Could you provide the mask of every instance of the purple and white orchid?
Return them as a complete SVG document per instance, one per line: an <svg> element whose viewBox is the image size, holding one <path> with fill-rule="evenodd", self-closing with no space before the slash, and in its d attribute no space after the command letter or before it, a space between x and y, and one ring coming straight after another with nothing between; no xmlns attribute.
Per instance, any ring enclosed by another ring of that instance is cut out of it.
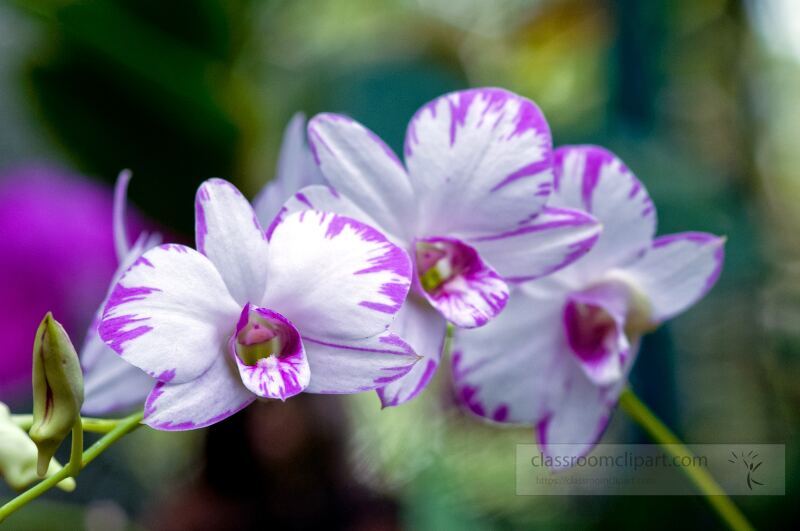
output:
<svg viewBox="0 0 800 531"><path fill-rule="evenodd" d="M556 207L582 208L596 217L605 227L596 245L582 260L546 278L517 284L504 313L483 329L456 332L454 343L454 380L460 399L471 412L494 421L535 425L540 449L546 453L555 444L570 446L557 448L560 456L569 451L578 456L590 451L604 430L634 362L642 335L691 306L709 291L722 271L724 239L705 233L688 232L655 238L656 211L644 187L616 156L601 148L590 146L568 146L555 151L555 190L550 204Z"/></svg>
<svg viewBox="0 0 800 531"><path fill-rule="evenodd" d="M99 327L101 338L126 361L140 368L158 381L145 403L144 423L159 430L186 430L211 425L235 413L259 397L285 399L303 391L318 393L353 393L376 389L406 374L418 359L409 345L387 328L403 303L411 282L411 265L406 254L376 230L354 219L313 210L284 216L266 236L249 203L231 183L214 178L201 186L196 197L196 250L180 245L161 245L144 253L127 271L112 290Z"/></svg>
<svg viewBox="0 0 800 531"><path fill-rule="evenodd" d="M379 390L383 406L400 404L416 396L429 381L439 363L447 322L466 328L483 326L502 311L508 299L507 280L528 280L545 276L576 260L591 248L600 229L594 218L580 211L544 206L553 186L551 139L549 127L538 107L531 101L501 89L477 89L447 94L423 106L410 121L405 140L405 165L374 133L347 117L329 114L316 115L309 124L309 140L317 162L331 187L309 185L287 202L280 216L308 209L338 212L379 228L414 259L414 289L393 327L424 359L405 377Z"/></svg>

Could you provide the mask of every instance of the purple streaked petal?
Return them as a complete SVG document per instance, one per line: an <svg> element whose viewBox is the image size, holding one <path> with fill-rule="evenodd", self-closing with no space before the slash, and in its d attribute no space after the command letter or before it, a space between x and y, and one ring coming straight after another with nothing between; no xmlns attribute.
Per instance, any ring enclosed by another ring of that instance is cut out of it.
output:
<svg viewBox="0 0 800 531"><path fill-rule="evenodd" d="M220 275L208 258L187 247L176 245L162 245L144 253L145 261L137 260L115 285L106 304L99 328L101 339L128 362L140 368L153 377L157 377L166 371L175 370L174 381L178 383L195 379L209 368L220 346L225 342L239 314L239 307L231 297Z"/></svg>
<svg viewBox="0 0 800 531"><path fill-rule="evenodd" d="M268 268L269 281L261 306L278 309L299 329L303 337L310 336L321 340L365 338L385 331L404 301L410 285L411 266L406 252L388 241L380 232L356 220L342 216L314 211L305 211L288 215L276 228L271 238Z"/></svg>
<svg viewBox="0 0 800 531"><path fill-rule="evenodd" d="M531 221L513 230L498 234L470 239L469 243L474 246L482 258L492 265L506 280L517 282L533 280L553 273L571 264L589 252L598 240L602 228L594 217L580 211L548 206Z"/></svg>
<svg viewBox="0 0 800 531"><path fill-rule="evenodd" d="M352 218L372 227L379 227L378 223L351 201L329 186L325 185L313 185L301 189L287 200L283 206L282 217L295 212L301 212L307 210L316 210L321 212L332 213ZM385 234L392 241L392 235Z"/></svg>
<svg viewBox="0 0 800 531"><path fill-rule="evenodd" d="M588 454L602 436L607 426L622 386L606 389L598 387L588 380L580 371L576 369L559 404L541 418L535 426L536 436L540 449L545 456L552 457L555 462L568 463L574 459Z"/></svg>
<svg viewBox="0 0 800 531"><path fill-rule="evenodd" d="M418 286L418 291L449 321L458 327L471 328L482 326L502 311L508 299L508 287L499 275L487 264L482 259L476 250L462 241L451 238L434 237L418 240L417 244L446 246L447 258L447 269L452 271L451 275L443 279L435 288ZM423 276L423 285L425 273L417 264L418 276Z"/></svg>
<svg viewBox="0 0 800 531"><path fill-rule="evenodd" d="M243 383L252 392L261 397L284 400L301 392L307 387L310 377L310 371L300 335L292 323L282 315L269 309L253 307L246 304L236 328L236 334L230 338L229 351L236 363ZM253 364L248 364L237 353L237 339L247 323L256 320L255 327L259 326L258 321L269 322L274 331L273 335L280 341L281 351L259 359Z"/></svg>
<svg viewBox="0 0 800 531"><path fill-rule="evenodd" d="M213 362L206 372L195 379L182 383L158 382L146 400L143 423L157 430L172 431L181 431L202 428L216 423L234 414L253 402L257 397L242 384L233 362L223 349L218 349Z"/></svg>
<svg viewBox="0 0 800 531"><path fill-rule="evenodd" d="M152 378L138 368L121 359L99 336L98 328L106 301L103 301L92 324L87 332L86 338L80 352L80 360L84 375L84 393L85 397L82 410L86 415L101 415L127 411L143 403L155 383ZM160 240L160 235L148 235L143 232L122 260L112 282L112 289L128 268L133 264L153 267L151 263L141 256L143 252L156 246Z"/></svg>
<svg viewBox="0 0 800 531"><path fill-rule="evenodd" d="M652 322L661 322L682 312L699 300L713 287L720 275L724 261L724 248L725 238L706 233L688 232L660 237L653 241L652 248L637 261L624 268L624 272L646 296L650 303L651 317Z"/></svg>
<svg viewBox="0 0 800 531"><path fill-rule="evenodd" d="M575 271L584 278L591 273L626 264L648 248L656 230L656 213L649 195L642 184L620 159L610 152L598 146L564 146L554 152L554 164L556 189L547 206L584 210L596 218L603 226L601 236L587 256L577 264Z"/></svg>
<svg viewBox="0 0 800 531"><path fill-rule="evenodd" d="M432 307L425 301L416 296L411 296L406 302L389 330L395 333L404 339L421 358L406 375L379 389L378 394L384 407L400 405L410 400L419 394L427 385L433 376L439 364L447 330L447 324L444 318Z"/></svg>
<svg viewBox="0 0 800 531"><path fill-rule="evenodd" d="M326 394L349 394L373 390L386 385L408 373L419 359L410 346L397 335L387 331L379 335L367 339L334 341L314 339L304 336L303 340L311 370L311 380L306 392Z"/></svg>
<svg viewBox="0 0 800 531"><path fill-rule="evenodd" d="M404 168L391 149L372 132L360 124L344 116L332 114L319 114L311 120L308 127L309 141L321 170L328 182L341 194L345 196L378 223L378 227L400 238L412 228L407 225L415 214L413 192Z"/></svg>
<svg viewBox="0 0 800 531"><path fill-rule="evenodd" d="M552 185L552 142L549 127L538 107L531 101L502 89L484 88L446 94L422 107L411 120L406 134L405 153L409 176L419 203L419 226L422 234L456 234L468 236L505 231L538 213L544 205Z"/></svg>
<svg viewBox="0 0 800 531"><path fill-rule="evenodd" d="M197 250L207 256L222 276L232 296L240 305L257 300L263 294L267 278L266 269L268 246L265 235L249 203L232 184L221 179L212 179L203 183L198 190L195 205Z"/></svg>
<svg viewBox="0 0 800 531"><path fill-rule="evenodd" d="M534 299L515 288L504 311L484 327L469 330L457 329L454 335L452 370L456 397L464 408L474 414L492 421L533 425L559 401L563 394L566 380L571 373L578 370L567 345L560 324L564 296L544 299Z"/></svg>

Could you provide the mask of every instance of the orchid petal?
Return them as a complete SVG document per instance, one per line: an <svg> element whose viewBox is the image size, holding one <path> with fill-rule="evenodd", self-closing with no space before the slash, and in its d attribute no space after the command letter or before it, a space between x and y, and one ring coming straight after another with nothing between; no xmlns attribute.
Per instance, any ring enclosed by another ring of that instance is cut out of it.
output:
<svg viewBox="0 0 800 531"><path fill-rule="evenodd" d="M564 337L563 330L558 326L561 316L563 301L558 299L536 300L515 289L503 313L483 327L471 330L457 329L454 335L453 358L453 379L458 399L465 408L477 415L494 421L529 424L536 423L562 396L567 375L576 369Z"/></svg>
<svg viewBox="0 0 800 531"><path fill-rule="evenodd" d="M222 278L208 258L189 248L179 245L162 245L144 253L135 262L114 287L105 308L99 328L100 336L113 350L128 362L142 369L154 378L180 383L195 379L208 369L217 353L229 336L239 314L240 307L230 296Z"/></svg>
<svg viewBox="0 0 800 531"><path fill-rule="evenodd" d="M378 223L351 201L329 186L323 185L312 185L301 189L287 199L282 208L280 213L268 231L270 237L274 229L287 215L308 210L316 210L321 212L332 213L352 218L372 227L379 227ZM389 235L384 234L387 238L392 239Z"/></svg>
<svg viewBox="0 0 800 531"><path fill-rule="evenodd" d="M725 239L707 233L687 232L661 237L653 241L651 249L639 260L623 270L646 296L650 302L651 321L658 323L679 314L703 297L715 284L723 267Z"/></svg>
<svg viewBox="0 0 800 531"><path fill-rule="evenodd" d="M204 374L193 380L182 383L177 383L162 381L157 384L147 399L144 410L144 423L155 429L167 431L181 431L202 428L216 423L234 414L253 402L257 398L242 383L232 361L222 348L217 351L213 363Z"/></svg>
<svg viewBox="0 0 800 531"><path fill-rule="evenodd" d="M414 203L411 186L403 165L389 147L375 134L360 124L344 116L332 114L319 114L310 121L308 129L310 145L322 172L331 185L377 221L381 229L399 238L414 228L409 226L414 217Z"/></svg>
<svg viewBox="0 0 800 531"><path fill-rule="evenodd" d="M374 337L358 340L325 341L304 337L303 341L311 369L311 380L305 391L312 393L331 394L346 394L374 390L402 377L410 371L419 358L410 346L398 336L388 331Z"/></svg>
<svg viewBox="0 0 800 531"><path fill-rule="evenodd" d="M314 160L311 152L306 142L306 120L303 113L296 113L290 121L285 130L277 164L277 170L273 179L265 185L253 201L254 209L260 222L263 227L268 227L280 211L283 204L290 196L295 191L312 184L322 184L324 180Z"/></svg>
<svg viewBox="0 0 800 531"><path fill-rule="evenodd" d="M555 184L556 189L547 206L584 210L595 217L602 225L602 234L590 253L569 272L587 278L593 273L629 262L649 247L656 230L656 213L652 201L643 185L613 153L596 146L564 146L554 152Z"/></svg>
<svg viewBox="0 0 800 531"><path fill-rule="evenodd" d="M536 424L536 437L540 449L545 456L552 457L554 463L565 465L553 468L567 468L570 462L579 457L584 456L590 452L603 434L608 424L612 410L618 398L621 386L610 389L600 388L587 379L576 366L566 386L566 390L559 404Z"/></svg>
<svg viewBox="0 0 800 531"><path fill-rule="evenodd" d="M419 394L427 385L433 376L439 364L446 335L447 327L446 320L430 305L416 297L410 297L403 306L389 330L403 338L421 358L406 375L379 389L378 394L384 407L400 405L410 400Z"/></svg>
<svg viewBox="0 0 800 531"><path fill-rule="evenodd" d="M603 386L618 382L623 378L623 371L626 359L630 356L630 345L625 333L626 317L628 310L629 292L626 286L619 283L603 283L570 295L564 308L563 317L564 332L573 355L589 379L598 386Z"/></svg>
<svg viewBox="0 0 800 531"><path fill-rule="evenodd" d="M508 230L531 218L541 210L552 188L552 142L549 127L538 107L531 101L501 89L485 88L451 93L431 101L417 112L409 124L405 141L405 154L408 171L416 196L420 202L419 215L423 234L433 229L437 234L454 234L464 237Z"/></svg>
<svg viewBox="0 0 800 531"><path fill-rule="evenodd" d="M198 190L195 203L196 219L196 242L198 251L208 257L222 276L234 300L241 305L258 299L263 293L267 279L266 270L268 247L266 237L249 203L234 185L221 179L212 179L203 183Z"/></svg>
<svg viewBox="0 0 800 531"><path fill-rule="evenodd" d="M389 242L381 233L362 223L347 217L315 211L304 211L287 216L275 229L271 237L268 270L269 281L261 306L279 309L300 331L303 337L312 337L321 341L366 338L385 331L405 300L410 284L411 266L406 252Z"/></svg>
<svg viewBox="0 0 800 531"><path fill-rule="evenodd" d="M454 269L454 275L444 279L433 289L421 285L419 290L433 307L437 309L446 319L458 327L471 328L482 326L502 311L508 298L508 287L496 271L483 261L475 249L461 241L450 238L427 238L417 242L417 245L445 245L452 256L448 269ZM418 271L423 278L424 283L425 272Z"/></svg>
<svg viewBox="0 0 800 531"><path fill-rule="evenodd" d="M121 412L126 412L142 405L156 383L154 379L141 370L125 361L104 343L97 332L98 321L95 321L87 336L81 351L81 362L84 372L84 401L80 412L87 415L104 415Z"/></svg>
<svg viewBox="0 0 800 531"><path fill-rule="evenodd" d="M252 392L261 397L284 400L301 392L308 386L310 375L309 365L300 335L291 322L279 313L263 308L254 308L247 304L244 309L236 329L236 335L239 335L248 323L250 313L254 312L260 319L272 321L280 327L280 335L284 344L281 352L259 359L253 364L249 364L238 355L236 347L237 337L231 337L229 350L237 365L243 383Z"/></svg>
<svg viewBox="0 0 800 531"><path fill-rule="evenodd" d="M601 227L593 217L577 210L546 207L543 211L533 220L518 228L503 233L471 239L469 243L475 247L483 259L492 265L506 280L519 282L533 280L553 273L581 258L590 251L599 238Z"/></svg>

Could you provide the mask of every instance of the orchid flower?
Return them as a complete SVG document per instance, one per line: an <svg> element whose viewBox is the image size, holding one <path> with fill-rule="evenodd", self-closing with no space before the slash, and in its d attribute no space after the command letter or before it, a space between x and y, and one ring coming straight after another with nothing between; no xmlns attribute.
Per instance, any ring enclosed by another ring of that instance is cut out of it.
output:
<svg viewBox="0 0 800 531"><path fill-rule="evenodd" d="M144 403L155 382L150 376L122 359L102 341L97 330L107 298L99 308L86 337L80 357L84 369L85 387L85 402L82 410L85 414L102 415L129 410ZM254 201L254 207L260 223L267 225L274 219L284 202L295 191L304 186L323 182L322 178L305 141L305 116L298 112L287 125L280 151L275 178L264 187ZM115 189L114 212L114 237L119 266L111 284L112 288L125 271L145 252L161 242L160 235L142 233L131 247L128 241L125 220L126 194L131 172L121 172Z"/></svg>
<svg viewBox="0 0 800 531"><path fill-rule="evenodd" d="M311 209L335 212L358 219L379 229L410 255L414 264L414 289L393 327L424 359L405 377L378 391L384 406L401 404L417 395L430 380L439 363L447 322L466 328L483 326L502 311L508 299L507 280L521 281L542 277L576 260L590 249L600 229L592 217L579 211L545 206L553 184L550 128L538 107L531 101L501 89L478 89L447 94L423 106L410 121L405 140L405 165L374 133L347 117L322 113L311 120L308 130L311 149L330 187L316 185L304 188L287 202L281 214Z"/></svg>
<svg viewBox="0 0 800 531"><path fill-rule="evenodd" d="M568 444L577 457L589 452L604 431L636 357L641 336L694 304L713 287L723 267L724 239L706 233L688 232L655 238L656 212L645 188L617 157L602 148L590 146L567 146L555 151L555 191L550 204L560 207L584 208L603 224L603 233L593 249L580 261L544 279L517 284L504 314L482 329L456 332L453 360L454 381L461 401L473 413L495 421L535 425L541 450L547 454L553 444Z"/></svg>
<svg viewBox="0 0 800 531"><path fill-rule="evenodd" d="M318 184L323 184L324 180L309 148L306 139L306 120L304 114L296 113L286 127L278 158L276 172L274 178L265 185L252 202L257 216L262 226L268 227L275 218L281 211L284 203L297 191L306 186Z"/></svg>
<svg viewBox="0 0 800 531"><path fill-rule="evenodd" d="M387 329L406 296L411 282L411 265L405 253L376 230L348 217L311 210L283 217L267 237L249 203L233 185L217 178L201 184L196 197L196 250L180 245L161 245L142 254L114 286L99 326L100 337L120 356L158 381L145 402L144 422L155 429L181 430L205 427L234 414L259 397L284 400L303 391L315 393L354 393L378 388L406 374L418 359L409 345Z"/></svg>
<svg viewBox="0 0 800 531"><path fill-rule="evenodd" d="M97 311L84 341L80 354L81 365L84 373L84 391L85 397L82 409L83 414L102 415L130 410L142 405L155 384L154 379L123 360L108 346L100 338L98 328L102 316L102 312L113 287L124 273L145 251L154 247L160 243L161 235L141 233L133 245L129 244L125 220L128 185L132 174L126 170L118 176L114 196L113 225L115 247L119 266L114 275L109 292Z"/></svg>

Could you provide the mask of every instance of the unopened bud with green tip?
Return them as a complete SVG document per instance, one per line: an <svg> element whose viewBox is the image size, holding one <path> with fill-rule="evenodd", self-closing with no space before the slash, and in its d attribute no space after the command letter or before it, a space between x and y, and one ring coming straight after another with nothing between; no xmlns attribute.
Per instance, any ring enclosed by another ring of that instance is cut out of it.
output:
<svg viewBox="0 0 800 531"><path fill-rule="evenodd" d="M29 433L31 438L38 448L39 457L37 470L40 476L44 476L48 469L51 459L60 445L80 419L80 411L83 401L83 379L78 356L65 330L48 311L38 329L34 343L33 360L33 423Z"/></svg>
<svg viewBox="0 0 800 531"><path fill-rule="evenodd" d="M16 490L22 490L38 480L37 467L37 461L38 451L36 446L24 431L14 423L5 404L0 403L0 478L4 478L8 485ZM58 483L58 487L66 491L71 491L75 489L75 479L67 478ZM56 460L51 460L48 465L46 475L51 476L55 474L62 468Z"/></svg>

